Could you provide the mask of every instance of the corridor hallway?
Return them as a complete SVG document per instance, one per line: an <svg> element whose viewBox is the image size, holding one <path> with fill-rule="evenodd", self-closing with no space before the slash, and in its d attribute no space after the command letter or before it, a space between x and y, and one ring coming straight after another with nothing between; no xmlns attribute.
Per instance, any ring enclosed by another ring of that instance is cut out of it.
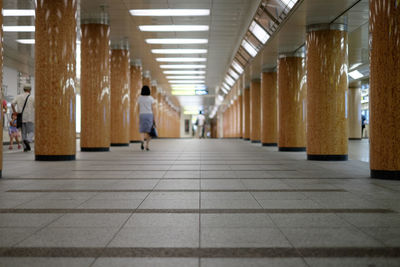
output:
<svg viewBox="0 0 400 267"><path fill-rule="evenodd" d="M400 246L400 184L396 181L369 179L369 164L361 161L331 162L307 161L304 152L275 152L276 148L267 148L237 139L211 140L170 139L152 141L150 152L141 152L137 143L128 147L113 147L111 152L77 152L77 160L68 162L35 162L31 153L5 153L3 177L0 181L0 266L203 266L342 266L399 266Z"/></svg>

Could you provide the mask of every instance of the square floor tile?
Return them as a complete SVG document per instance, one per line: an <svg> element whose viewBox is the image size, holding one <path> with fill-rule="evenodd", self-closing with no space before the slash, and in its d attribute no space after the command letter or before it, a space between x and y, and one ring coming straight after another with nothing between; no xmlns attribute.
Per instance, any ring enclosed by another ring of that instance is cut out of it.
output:
<svg viewBox="0 0 400 267"><path fill-rule="evenodd" d="M111 266L118 267L175 267L179 266L190 267L198 267L198 258L98 258L92 267L107 267Z"/></svg>
<svg viewBox="0 0 400 267"><path fill-rule="evenodd" d="M142 200L142 199L94 199L86 202L79 206L78 209L110 209L135 209L141 204Z"/></svg>
<svg viewBox="0 0 400 267"><path fill-rule="evenodd" d="M258 203L256 200L252 199L253 200L241 199L202 199L201 202L201 208L204 209L260 209L262 208Z"/></svg>
<svg viewBox="0 0 400 267"><path fill-rule="evenodd" d="M113 227L117 228L121 226L128 218L131 214L66 214L61 217L47 227Z"/></svg>
<svg viewBox="0 0 400 267"><path fill-rule="evenodd" d="M199 209L199 199L146 199L139 207L139 209Z"/></svg>
<svg viewBox="0 0 400 267"><path fill-rule="evenodd" d="M250 214L201 214L201 226L208 228L214 227L219 228L231 228L235 227L242 228L256 228L275 227L275 226L271 219L265 214L254 214L248 213Z"/></svg>
<svg viewBox="0 0 400 267"><path fill-rule="evenodd" d="M43 267L55 267L53 266L62 267L89 267L94 260L94 258L48 258L28 257L16 258L6 257L2 257L0 260L0 267L15 266Z"/></svg>
<svg viewBox="0 0 400 267"><path fill-rule="evenodd" d="M299 213L292 213L288 214L269 214L269 215L278 227L284 227L351 227L351 225L342 219L338 216L334 214L314 213L307 213L303 214Z"/></svg>
<svg viewBox="0 0 400 267"><path fill-rule="evenodd" d="M126 227L197 227L198 229L199 223L199 214L190 214L168 213L152 213L146 214L136 213L129 219L125 226Z"/></svg>
<svg viewBox="0 0 400 267"><path fill-rule="evenodd" d="M0 246L3 247L8 247L12 246L25 239L32 235L32 234L40 228L37 227L7 227L3 228L0 228L0 237L1 235L0 242Z"/></svg>
<svg viewBox="0 0 400 267"><path fill-rule="evenodd" d="M301 258L290 258L286 259L278 258L202 258L201 261L201 267L241 267L245 266L254 267L264 267L268 266L275 267L305 267L307 266Z"/></svg>

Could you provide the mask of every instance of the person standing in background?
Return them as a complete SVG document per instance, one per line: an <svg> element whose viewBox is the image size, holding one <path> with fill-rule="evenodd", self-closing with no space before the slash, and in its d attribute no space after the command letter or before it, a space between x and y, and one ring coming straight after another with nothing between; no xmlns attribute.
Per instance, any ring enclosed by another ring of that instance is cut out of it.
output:
<svg viewBox="0 0 400 267"><path fill-rule="evenodd" d="M202 111L200 111L196 121L197 123L197 127L198 137L200 138L204 138L205 124L205 116L204 116Z"/></svg>
<svg viewBox="0 0 400 267"><path fill-rule="evenodd" d="M22 113L22 129L21 129L24 148L24 152L31 151L30 143L31 143L33 139L34 129L34 99L31 95L31 86L25 86L23 90L25 91L21 94L16 96L12 102L11 106L13 111L17 113Z"/></svg>
<svg viewBox="0 0 400 267"><path fill-rule="evenodd" d="M150 133L154 125L155 120L154 116L155 112L155 106L153 105L155 102L154 98L150 94L150 88L146 85L141 88L141 94L138 99L137 102L139 106L139 130L141 134L141 150L149 151L149 145L151 138Z"/></svg>

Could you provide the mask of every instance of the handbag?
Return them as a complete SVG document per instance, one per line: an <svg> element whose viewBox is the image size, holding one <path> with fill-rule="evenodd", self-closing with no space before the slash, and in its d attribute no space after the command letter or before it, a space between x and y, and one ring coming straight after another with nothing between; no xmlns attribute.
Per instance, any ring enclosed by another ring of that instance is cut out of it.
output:
<svg viewBox="0 0 400 267"><path fill-rule="evenodd" d="M154 124L153 125L149 134L151 136L149 137L155 138L159 137L158 136L156 128Z"/></svg>
<svg viewBox="0 0 400 267"><path fill-rule="evenodd" d="M25 100L24 105L21 112L19 113L17 113L17 126L15 127L19 128L22 128L22 116L27 103L28 97L29 99L30 94L29 93Z"/></svg>

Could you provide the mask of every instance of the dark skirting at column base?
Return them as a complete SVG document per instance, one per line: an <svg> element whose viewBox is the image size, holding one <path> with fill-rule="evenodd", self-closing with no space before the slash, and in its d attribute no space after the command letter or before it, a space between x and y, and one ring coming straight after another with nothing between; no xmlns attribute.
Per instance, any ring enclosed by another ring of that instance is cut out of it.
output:
<svg viewBox="0 0 400 267"><path fill-rule="evenodd" d="M262 143L262 146L277 146L277 143Z"/></svg>
<svg viewBox="0 0 400 267"><path fill-rule="evenodd" d="M394 171L388 170L371 170L370 172L371 178L380 179L396 180L400 180L400 171L398 170Z"/></svg>
<svg viewBox="0 0 400 267"><path fill-rule="evenodd" d="M108 147L81 147L81 151L84 152L105 152L110 150L110 148Z"/></svg>
<svg viewBox="0 0 400 267"><path fill-rule="evenodd" d="M251 143L261 143L261 141L259 140L251 140Z"/></svg>
<svg viewBox="0 0 400 267"><path fill-rule="evenodd" d="M129 146L129 143L111 143L111 146Z"/></svg>
<svg viewBox="0 0 400 267"><path fill-rule="evenodd" d="M348 138L348 140L362 140L362 138Z"/></svg>
<svg viewBox="0 0 400 267"><path fill-rule="evenodd" d="M40 161L68 161L75 160L76 156L74 155L35 155L35 160Z"/></svg>
<svg viewBox="0 0 400 267"><path fill-rule="evenodd" d="M138 140L131 140L130 143L140 143L142 141Z"/></svg>
<svg viewBox="0 0 400 267"><path fill-rule="evenodd" d="M348 155L316 155L308 154L307 156L307 160L324 161L347 161L348 159Z"/></svg>
<svg viewBox="0 0 400 267"><path fill-rule="evenodd" d="M282 152L305 152L306 150L306 148L304 147L279 147L278 150Z"/></svg>
<svg viewBox="0 0 400 267"><path fill-rule="evenodd" d="M250 138L245 138L242 140L249 141L250 141Z"/></svg>

